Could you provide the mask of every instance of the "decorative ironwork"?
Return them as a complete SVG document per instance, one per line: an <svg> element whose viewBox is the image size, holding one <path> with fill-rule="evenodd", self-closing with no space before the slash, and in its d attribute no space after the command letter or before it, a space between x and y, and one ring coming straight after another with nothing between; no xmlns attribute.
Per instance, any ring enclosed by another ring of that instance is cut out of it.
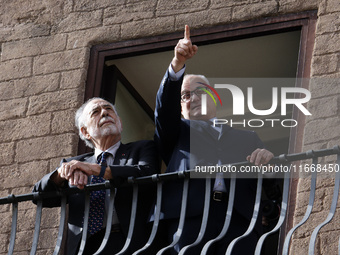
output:
<svg viewBox="0 0 340 255"><path fill-rule="evenodd" d="M8 204L12 204L12 223L10 240L8 250L8 254L13 254L17 230L18 218L18 206L20 202L36 200L37 202L36 222L31 251L31 255L36 254L39 237L42 212L42 203L43 199L54 197L61 197L61 210L59 230L55 249L53 254L56 255L60 253L64 232L64 227L66 220L66 210L67 196L74 193L85 192L85 210L83 234L78 255L82 254L86 243L88 222L89 206L90 201L89 196L90 192L94 190L107 189L111 190L109 210L106 224L107 228L101 246L95 254L99 254L106 244L108 240L111 229L110 229L114 207L114 193L116 188L109 180L104 183L87 185L84 190L80 190L75 187L72 187L62 192L37 193L33 193L21 195L10 195L7 197L0 198L0 205ZM185 223L187 199L188 199L188 189L190 182L190 175L194 170L162 174L136 178L129 178L125 185L133 185L133 190L132 207L128 235L124 246L118 254L124 254L131 244L137 210L138 192L139 185L143 185L153 183L157 183L157 192L156 207L152 229L149 239L145 245L132 255L136 255L141 253L151 246L155 239L159 224L161 212L160 209L162 201L162 186L164 182L179 179L184 179L182 202L178 228L173 242L167 246L158 251L157 255L160 255L176 245L181 235L183 227ZM287 155L281 155L272 159L271 164L287 164L294 161L312 159L312 164L317 165L319 158L331 155L337 155L336 165L340 165L340 146L335 146L334 148ZM287 217L287 212L290 182L290 173L284 173L282 198L280 215L274 228L270 231L262 235L258 241L254 254L260 255L264 243L267 237L280 230ZM314 248L317 236L321 228L331 221L336 211L336 206L339 198L340 180L340 172L335 170L335 182L331 206L327 218L315 228L310 238L308 254L311 255L315 253ZM285 238L282 250L282 254L289 254L289 250L292 234L301 226L306 223L311 214L315 198L316 189L317 171L312 171L310 193L308 206L303 219L288 232ZM201 251L201 255L207 254L209 247L221 239L226 235L230 222L234 202L236 177L233 173L230 177L229 197L227 210L224 224L220 234L214 239L208 241L203 247ZM199 244L202 240L205 233L209 215L209 207L211 196L211 183L210 178L206 178L206 183L204 209L201 228L197 238L194 243L183 248L179 254L184 255L188 249ZM231 254L234 246L239 240L247 236L253 229L257 218L259 209L262 189L262 177L259 173L258 178L256 197L253 214L248 230L242 235L234 239L227 248L226 254ZM232 165L249 165L249 162L240 162ZM340 255L340 241L339 239L338 248Z"/></svg>

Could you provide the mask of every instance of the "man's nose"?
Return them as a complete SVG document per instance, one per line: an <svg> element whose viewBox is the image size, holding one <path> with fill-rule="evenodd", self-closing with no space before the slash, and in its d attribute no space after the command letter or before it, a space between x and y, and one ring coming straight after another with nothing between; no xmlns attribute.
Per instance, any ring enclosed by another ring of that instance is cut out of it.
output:
<svg viewBox="0 0 340 255"><path fill-rule="evenodd" d="M195 94L197 93L192 93L190 100L191 102L199 100L201 100L201 98L197 95Z"/></svg>
<svg viewBox="0 0 340 255"><path fill-rule="evenodd" d="M108 111L104 108L102 108L101 113L102 116L108 116Z"/></svg>

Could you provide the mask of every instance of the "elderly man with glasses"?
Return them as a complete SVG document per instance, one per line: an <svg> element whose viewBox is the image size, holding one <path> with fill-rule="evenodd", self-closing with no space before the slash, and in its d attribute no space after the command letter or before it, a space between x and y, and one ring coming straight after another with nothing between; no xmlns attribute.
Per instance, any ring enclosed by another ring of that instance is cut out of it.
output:
<svg viewBox="0 0 340 255"><path fill-rule="evenodd" d="M238 130L226 125L215 127L211 124L216 116L216 107L213 97L205 96L206 110L202 115L202 99L204 94L211 93L208 80L202 75L184 75L186 61L194 56L198 50L197 46L191 43L189 27L186 25L184 36L175 47L174 57L163 79L157 94L155 114L155 122L156 126L155 139L163 159L167 166L166 172L173 172L194 169L196 166L226 164L248 160L256 165L267 164L273 156L271 152L263 148L263 144L255 132ZM230 225L226 236L209 250L210 254L218 255L225 254L228 244L235 238L244 234L249 226L254 207L256 188L256 179L243 179L236 180L236 196ZM172 254L177 254L185 246L194 243L200 230L204 206L205 186L205 180L191 178L189 184L186 216L183 230L180 230L181 237L172 250ZM212 182L212 196L209 208L209 217L206 232L202 242L198 245L187 250L186 254L200 254L203 245L208 241L217 237L221 231L225 221L228 199L229 179L217 176ZM174 240L178 225L180 214L183 189L183 182L179 181L164 184L161 213L162 217L160 228L160 240L167 240L168 244ZM261 233L261 217L259 217L254 231L246 238L240 241L236 246L233 253L244 255L253 254L255 245Z"/></svg>

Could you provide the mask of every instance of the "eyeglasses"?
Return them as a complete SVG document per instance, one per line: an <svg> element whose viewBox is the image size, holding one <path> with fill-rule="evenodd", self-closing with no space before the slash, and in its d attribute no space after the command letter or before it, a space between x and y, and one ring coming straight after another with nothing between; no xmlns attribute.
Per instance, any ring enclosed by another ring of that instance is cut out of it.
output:
<svg viewBox="0 0 340 255"><path fill-rule="evenodd" d="M185 103L189 102L192 98L194 93L197 97L201 98L200 97L201 95L206 94L208 93L205 91L210 91L210 89L205 87L204 88L202 87L197 87L195 90L191 91L186 91L181 94L181 101Z"/></svg>

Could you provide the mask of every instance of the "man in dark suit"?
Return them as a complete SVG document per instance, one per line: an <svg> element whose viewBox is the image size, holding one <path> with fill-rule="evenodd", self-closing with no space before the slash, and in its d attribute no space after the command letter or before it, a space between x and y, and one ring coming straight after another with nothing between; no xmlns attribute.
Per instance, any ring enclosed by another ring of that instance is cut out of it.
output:
<svg viewBox="0 0 340 255"><path fill-rule="evenodd" d="M161 155L167 166L167 172L172 172L193 169L197 166L212 166L238 162L248 160L252 163L259 165L268 163L274 154L263 148L263 144L255 132L237 130L227 125L217 128L210 124L216 116L216 105L208 95L206 113L202 115L201 96L207 88L204 84L209 84L206 78L200 75L184 75L186 61L195 55L199 48L191 43L189 28L186 25L184 36L175 47L175 55L163 79L157 94L155 114L155 121L156 127L155 140L160 149ZM236 194L231 224L226 236L214 249L211 254L225 254L228 244L235 238L245 233L249 225L253 211L256 191L256 179L239 179L236 183ZM174 247L173 254L177 254L181 248L194 242L198 236L204 207L204 191L205 187L204 180L190 178L188 200L184 227L180 240ZM188 250L187 254L199 254L203 244L209 240L216 238L222 229L224 223L227 207L227 200L229 188L229 179L218 176L212 183L212 197L209 212L209 218L205 238L201 245ZM177 229L181 203L183 186L181 182L178 181L164 184L162 203L162 216L160 232L167 236L168 242L172 242L173 236ZM233 254L239 254L243 255L252 254L258 238L261 233L261 218L260 216L255 229L247 239L241 241L235 248Z"/></svg>
<svg viewBox="0 0 340 255"><path fill-rule="evenodd" d="M33 191L55 191L72 186L76 186L81 189L87 184L95 180L99 176L104 178L100 181L111 180L115 183L121 183L129 177L135 177L151 175L159 172L159 162L154 142L145 140L125 144L121 144L122 123L113 105L107 101L100 98L92 98L82 105L76 113L76 125L79 130L79 136L95 151L68 159L63 159L59 168L43 177L34 187ZM132 187L117 187L114 202L115 211L113 215L111 233L107 246L101 254L114 254L122 249L128 232L132 201ZM76 254L81 240L83 225L85 196L83 192L68 196L69 209L68 226L68 234L66 248L66 254ZM102 194L91 192L91 199L97 194L97 198L92 199L98 204L94 206L90 206L89 231L84 254L92 254L100 247L105 231L105 220L99 219L97 225L90 222L98 219L98 212L92 218L91 210L102 207L101 218L106 217L108 207L109 189ZM143 207L138 205L133 238L129 253L145 244L147 240L147 219L152 201L152 195L147 187L143 192L139 192L138 201L143 203ZM60 199L47 199L43 201L43 206L50 207L60 206ZM110 154L105 154L105 165L103 161L104 152ZM101 160L101 164L97 163Z"/></svg>

